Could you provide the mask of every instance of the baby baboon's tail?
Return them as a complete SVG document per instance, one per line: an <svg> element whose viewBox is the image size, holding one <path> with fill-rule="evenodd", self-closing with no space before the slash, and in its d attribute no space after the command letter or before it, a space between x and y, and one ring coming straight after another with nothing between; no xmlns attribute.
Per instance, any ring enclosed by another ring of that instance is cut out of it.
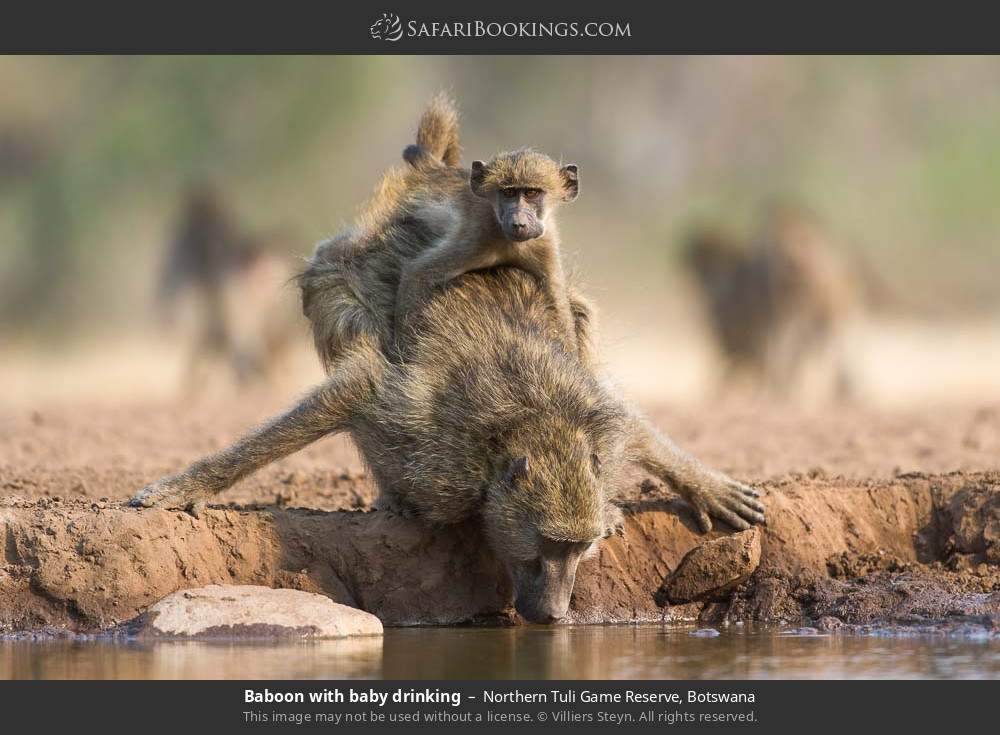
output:
<svg viewBox="0 0 1000 735"><path fill-rule="evenodd" d="M418 126L416 144L408 146L403 153L403 157L406 162L415 167L430 165L458 166L461 151L459 140L458 112L454 102L448 95L442 92L434 97L423 114Z"/></svg>

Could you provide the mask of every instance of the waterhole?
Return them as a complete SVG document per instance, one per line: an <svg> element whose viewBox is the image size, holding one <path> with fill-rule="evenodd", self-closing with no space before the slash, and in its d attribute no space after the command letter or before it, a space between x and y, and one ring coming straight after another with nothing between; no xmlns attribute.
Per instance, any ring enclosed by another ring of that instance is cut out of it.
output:
<svg viewBox="0 0 1000 735"><path fill-rule="evenodd" d="M387 628L384 638L277 643L57 641L0 641L0 678L37 679L294 679L298 678L483 679L614 679L905 678L1000 678L1000 641L995 632L973 628L931 633L886 629L870 635L825 634L799 629L732 627L706 634L688 626L577 626L489 628Z"/></svg>

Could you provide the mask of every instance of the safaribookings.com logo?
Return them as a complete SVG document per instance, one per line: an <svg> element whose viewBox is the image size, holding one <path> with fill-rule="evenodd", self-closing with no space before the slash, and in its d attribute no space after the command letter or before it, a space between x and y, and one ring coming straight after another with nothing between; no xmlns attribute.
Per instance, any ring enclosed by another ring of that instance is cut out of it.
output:
<svg viewBox="0 0 1000 735"><path fill-rule="evenodd" d="M369 27L372 39L393 42L400 40L404 35L409 38L576 38L618 38L631 36L630 23L621 21L586 22L570 21L532 22L494 22L478 21L428 22L410 20L404 25L399 16L393 13L383 13L381 17Z"/></svg>
<svg viewBox="0 0 1000 735"><path fill-rule="evenodd" d="M401 21L398 15L387 13L383 13L382 17L370 26L370 32L373 39L393 42L399 40L403 34L403 29Z"/></svg>

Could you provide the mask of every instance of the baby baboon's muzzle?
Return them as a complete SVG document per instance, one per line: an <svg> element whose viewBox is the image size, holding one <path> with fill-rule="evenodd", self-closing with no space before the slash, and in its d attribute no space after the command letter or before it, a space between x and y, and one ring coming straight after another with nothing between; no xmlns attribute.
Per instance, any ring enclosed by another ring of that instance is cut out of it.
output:
<svg viewBox="0 0 1000 735"><path fill-rule="evenodd" d="M503 226L504 232L507 238L515 242L521 242L541 237L544 233L544 223L531 211L523 210L514 210L504 217Z"/></svg>

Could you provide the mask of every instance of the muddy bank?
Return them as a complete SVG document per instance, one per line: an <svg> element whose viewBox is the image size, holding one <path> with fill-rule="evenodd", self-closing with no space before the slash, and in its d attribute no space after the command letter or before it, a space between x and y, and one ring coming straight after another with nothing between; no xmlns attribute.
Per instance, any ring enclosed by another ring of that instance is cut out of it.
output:
<svg viewBox="0 0 1000 735"><path fill-rule="evenodd" d="M387 625L509 621L509 585L471 527L434 532L417 523L384 512L330 512L272 507L210 509L201 520L180 512L132 510L111 502L6 499L0 502L0 534L5 552L0 572L0 630L12 631L59 627L83 632L106 628L129 619L175 590L211 584L254 584L323 593L335 601L373 612ZM572 606L573 621L587 623L701 619L802 622L828 628L877 622L916 624L943 619L1000 622L1000 473L957 473L946 475L910 475L879 483L793 475L763 485L770 518L762 539L762 562L752 577L725 600L658 607L654 598L663 581L691 549L702 541L683 505L660 488L649 486L629 505L624 536L608 540L597 557L581 565Z"/></svg>

